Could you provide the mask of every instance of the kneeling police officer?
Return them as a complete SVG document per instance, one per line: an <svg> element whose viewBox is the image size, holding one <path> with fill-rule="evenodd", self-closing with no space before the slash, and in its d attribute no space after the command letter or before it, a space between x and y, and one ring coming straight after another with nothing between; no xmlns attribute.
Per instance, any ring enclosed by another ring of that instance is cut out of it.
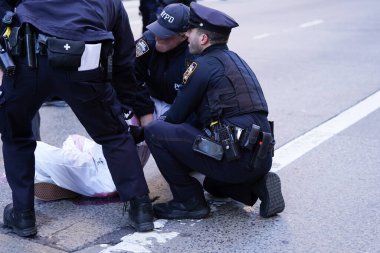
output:
<svg viewBox="0 0 380 253"><path fill-rule="evenodd" d="M17 5L16 14L18 21L13 23L8 39L3 46L12 57L15 64L15 72L4 75L0 94L0 129L3 145L4 162L7 179L12 191L13 203L6 206L4 210L4 224L20 236L31 236L36 234L34 203L34 168L35 164L34 153L36 143L32 130L32 119L45 100L51 96L58 96L66 101L92 138L102 146L104 155L121 200L130 202L129 217L132 226L138 231L149 231L153 229L153 214L151 202L148 196L148 188L134 142L125 119L126 108L135 106L135 91L137 84L134 72L135 46L127 14L120 0L100 0L96 1L68 0L45 1L41 0L23 0ZM14 9L18 1L2 1L1 7L7 7L10 11ZM139 108L132 108L137 112Z"/></svg>
<svg viewBox="0 0 380 253"><path fill-rule="evenodd" d="M268 107L258 80L249 66L235 53L229 50L226 44L231 30L238 25L232 18L221 12L192 2L190 10L189 30L187 32L190 53L200 55L188 68L184 74L181 87L172 106L166 114L166 119L152 122L145 130L145 138L158 167L169 185L174 199L166 203L160 203L152 206L157 218L178 219L194 219L207 217L210 209L204 197L202 185L189 174L194 170L206 175L203 185L204 189L217 197L229 197L251 206L260 198L260 216L269 217L284 211L285 204L281 191L280 178L276 174L269 172L272 164L272 156L274 141L270 124L267 119ZM202 127L198 128L184 123L189 115L194 112Z"/></svg>

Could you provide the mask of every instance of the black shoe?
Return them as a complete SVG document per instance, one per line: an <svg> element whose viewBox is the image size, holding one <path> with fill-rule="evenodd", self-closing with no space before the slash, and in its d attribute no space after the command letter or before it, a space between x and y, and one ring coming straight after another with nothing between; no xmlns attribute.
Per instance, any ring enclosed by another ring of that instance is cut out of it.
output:
<svg viewBox="0 0 380 253"><path fill-rule="evenodd" d="M22 237L26 237L33 236L37 233L37 229L35 225L35 213L33 209L25 210L21 211L15 210L13 208L13 204L9 204L4 208L3 219L4 226L11 228L13 232Z"/></svg>
<svg viewBox="0 0 380 253"><path fill-rule="evenodd" d="M254 189L254 193L258 195L259 199L261 200L260 209L260 215L265 218L270 217L282 212L285 208L285 204L284 199L281 192L281 182L279 177L276 173L269 172L259 181L255 184Z"/></svg>
<svg viewBox="0 0 380 253"><path fill-rule="evenodd" d="M156 218L173 219L199 219L207 217L210 213L210 209L206 201L202 195L202 198L198 198L194 197L186 202L176 202L173 200L166 203L154 204L153 208Z"/></svg>
<svg viewBox="0 0 380 253"><path fill-rule="evenodd" d="M151 201L148 195L142 195L144 196L132 198L129 202L130 206L128 211L130 224L135 228L137 232L145 232L150 231L154 229L153 218L153 213Z"/></svg>

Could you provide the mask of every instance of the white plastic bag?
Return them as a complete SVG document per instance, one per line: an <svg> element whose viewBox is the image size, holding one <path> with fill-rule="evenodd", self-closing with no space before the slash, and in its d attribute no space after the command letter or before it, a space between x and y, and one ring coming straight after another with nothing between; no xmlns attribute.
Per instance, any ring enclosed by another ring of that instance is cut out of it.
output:
<svg viewBox="0 0 380 253"><path fill-rule="evenodd" d="M65 141L62 148L58 148L42 142L37 142L37 147L35 153L35 166L36 170L35 175L35 182L43 182L52 183L64 188L86 196L101 197L113 195L116 189L114 184L102 151L102 147L86 137L78 135L70 135ZM137 147L141 163L145 165L149 157L149 151L146 143L142 143Z"/></svg>

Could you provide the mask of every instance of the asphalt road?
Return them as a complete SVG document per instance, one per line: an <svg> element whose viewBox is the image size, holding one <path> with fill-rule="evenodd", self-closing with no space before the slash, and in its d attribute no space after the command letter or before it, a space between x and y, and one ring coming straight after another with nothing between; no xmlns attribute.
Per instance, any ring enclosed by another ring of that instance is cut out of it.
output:
<svg viewBox="0 0 380 253"><path fill-rule="evenodd" d="M213 214L205 220L156 221L156 231L149 233L135 233L128 224L126 216L122 217L122 204L115 199L96 200L88 199L49 202L35 201L38 231L37 237L32 239L21 239L4 228L0 228L0 252L104 252L318 252L380 252L380 190L379 186L380 174L380 96L380 29L380 2L375 0L313 0L305 1L285 0L281 1L267 0L199 0L203 4L225 11L237 20L240 26L231 33L230 49L240 54L254 70L262 86L269 105L270 119L274 120L277 145L273 170L277 171L281 178L286 205L285 211L276 217L264 219L259 216L259 204L249 207L224 199L209 199ZM69 108L43 107L41 111L42 121L41 133L43 141L60 147L69 134L87 134ZM160 196L159 201L169 200L171 196L166 184L159 173L152 158L144 169L152 196ZM138 2L134 0L125 2L136 39L140 35L142 19L138 15ZM11 192L5 178L2 157L0 157L0 208L11 201Z"/></svg>

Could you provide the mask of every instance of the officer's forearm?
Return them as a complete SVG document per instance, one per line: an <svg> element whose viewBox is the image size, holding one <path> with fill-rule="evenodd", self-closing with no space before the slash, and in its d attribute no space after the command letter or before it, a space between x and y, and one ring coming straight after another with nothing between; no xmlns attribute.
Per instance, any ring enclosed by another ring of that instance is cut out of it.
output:
<svg viewBox="0 0 380 253"><path fill-rule="evenodd" d="M114 65L113 74L113 86L117 94L117 96L121 103L134 107L136 98L136 94L137 84L135 76L133 70L133 68L121 68L116 66L116 68Z"/></svg>
<svg viewBox="0 0 380 253"><path fill-rule="evenodd" d="M150 94L147 86L140 84L137 89L134 113L137 117L140 117L148 114L152 114L154 111L154 104L150 97Z"/></svg>

